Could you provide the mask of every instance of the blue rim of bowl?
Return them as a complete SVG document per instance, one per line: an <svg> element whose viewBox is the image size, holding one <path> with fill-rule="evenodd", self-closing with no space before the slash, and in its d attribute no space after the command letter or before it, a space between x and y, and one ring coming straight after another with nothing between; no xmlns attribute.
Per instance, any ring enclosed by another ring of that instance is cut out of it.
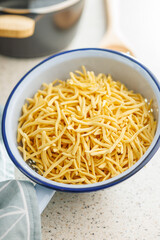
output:
<svg viewBox="0 0 160 240"><path fill-rule="evenodd" d="M140 164L130 172L128 174L121 177L115 180L113 177L113 181L109 183L106 183L107 180L101 183L103 185L84 188L73 188L65 187L64 183L64 187L61 187L53 184L46 183L46 182L39 179L27 172L17 161L11 151L9 147L8 141L6 135L5 127L5 123L8 106L12 97L12 96L17 88L24 79L35 69L47 61L58 56L63 55L69 53L80 51L100 51L112 53L123 57L135 63L148 73L156 85L159 91L160 91L160 86L156 79L156 77L152 74L148 68L147 68L142 64L133 58L127 55L113 50L98 48L80 48L82 49L78 49L70 50L58 53L48 57L39 63L26 73L15 86L9 96L5 105L2 117L2 135L4 143L5 146L9 156L18 169L29 178L35 182L46 187L51 188L55 190L70 192L88 192L95 191L110 187L119 183L127 179L135 174L149 162L158 149L160 145L160 134L155 144L151 150L141 164Z"/></svg>

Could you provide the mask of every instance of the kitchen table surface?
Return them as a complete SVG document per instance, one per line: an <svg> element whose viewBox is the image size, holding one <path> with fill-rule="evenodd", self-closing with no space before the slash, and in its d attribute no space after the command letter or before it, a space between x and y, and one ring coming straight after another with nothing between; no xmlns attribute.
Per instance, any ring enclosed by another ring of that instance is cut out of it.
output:
<svg viewBox="0 0 160 240"><path fill-rule="evenodd" d="M44 211L41 217L42 221L42 240L86 240L84 239L93 240L160 240L160 152L159 150L149 163L135 175L126 181L119 184L111 188L96 192L75 194L71 193L56 192L52 199ZM119 18L118 16L119 28L138 59L142 62L160 79L160 16L159 12L160 6L160 0L149 0L116 0L118 5ZM77 34L70 44L69 49L84 47L98 47L106 28L103 0L86 0L85 8L82 17ZM7 98L10 92L19 79L32 67L44 58L32 59L16 59L7 57L0 55L0 104L4 105ZM17 178L24 178L16 169L15 173Z"/></svg>

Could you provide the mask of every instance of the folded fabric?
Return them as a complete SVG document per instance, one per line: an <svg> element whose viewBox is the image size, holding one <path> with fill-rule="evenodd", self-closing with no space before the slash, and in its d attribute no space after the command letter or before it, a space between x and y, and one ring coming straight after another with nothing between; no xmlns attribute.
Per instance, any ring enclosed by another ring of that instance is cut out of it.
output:
<svg viewBox="0 0 160 240"><path fill-rule="evenodd" d="M0 182L0 240L41 240L41 227L40 216L38 207L38 203L35 190L33 185L31 182L25 181L9 180L11 181L6 181Z"/></svg>

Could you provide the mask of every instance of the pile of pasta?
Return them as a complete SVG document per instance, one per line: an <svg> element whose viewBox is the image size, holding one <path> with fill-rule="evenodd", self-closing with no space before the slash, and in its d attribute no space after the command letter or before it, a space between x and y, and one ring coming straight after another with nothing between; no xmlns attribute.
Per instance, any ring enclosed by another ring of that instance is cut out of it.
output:
<svg viewBox="0 0 160 240"><path fill-rule="evenodd" d="M152 101L147 101L141 95L129 90L121 83L117 81L113 81L110 75L106 75L101 73L96 76L93 71L87 71L84 66L81 71L70 72L70 78L65 81L56 80L49 84L44 83L42 89L37 91L33 98L28 98L22 109L22 114L19 120L17 138L18 148L22 153L24 161L31 163L32 167L40 174L48 179L62 183L73 184L90 184L106 180L115 176L125 171L138 161L146 151L154 138L156 127L151 107Z"/></svg>

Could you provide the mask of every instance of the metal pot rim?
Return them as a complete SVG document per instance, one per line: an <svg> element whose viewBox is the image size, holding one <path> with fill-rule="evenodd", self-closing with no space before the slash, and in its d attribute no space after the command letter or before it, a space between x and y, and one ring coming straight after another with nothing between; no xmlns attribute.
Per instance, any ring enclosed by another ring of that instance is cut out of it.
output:
<svg viewBox="0 0 160 240"><path fill-rule="evenodd" d="M2 12L14 14L32 14L30 13L39 14L46 14L48 13L60 11L67 8L72 6L81 1L82 0L69 0L62 2L58 4L55 4L50 6L35 8L22 9L10 8L0 6L0 11Z"/></svg>

